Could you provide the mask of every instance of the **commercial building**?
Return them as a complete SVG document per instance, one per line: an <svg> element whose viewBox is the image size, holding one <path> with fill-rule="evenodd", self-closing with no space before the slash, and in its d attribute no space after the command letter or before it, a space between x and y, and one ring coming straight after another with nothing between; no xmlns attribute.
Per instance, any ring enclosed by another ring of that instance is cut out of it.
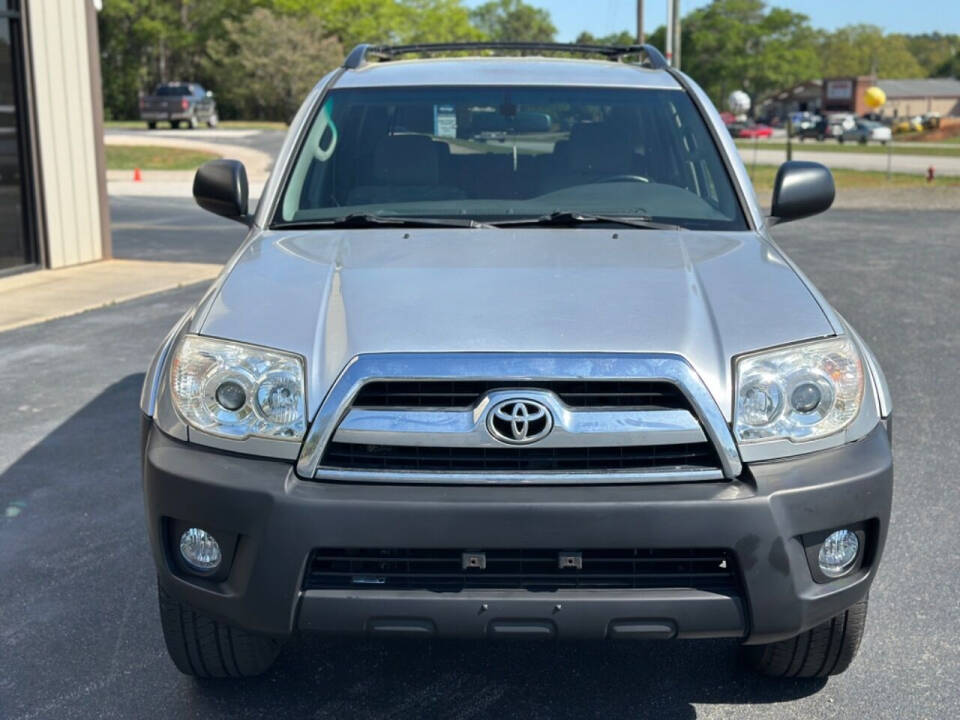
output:
<svg viewBox="0 0 960 720"><path fill-rule="evenodd" d="M880 115L899 117L938 113L942 116L960 116L960 80L953 78L878 79L866 76L851 78L833 78L823 80L822 110L826 113L837 112L852 112L860 116L871 112L865 101L866 90L875 84L886 93L886 104L881 108Z"/></svg>
<svg viewBox="0 0 960 720"><path fill-rule="evenodd" d="M32 268L55 268L98 260L110 256L110 236L103 148L102 101L96 15L93 0L0 0L0 275Z"/></svg>
<svg viewBox="0 0 960 720"><path fill-rule="evenodd" d="M812 80L781 91L769 97L761 102L758 108L758 116L765 118L777 118L782 119L795 112L804 112L819 113L822 101L823 89L823 82L819 80Z"/></svg>
<svg viewBox="0 0 960 720"><path fill-rule="evenodd" d="M878 80L877 85L886 93L887 101L883 108L883 114L899 117L938 113L944 117L952 116L960 117L960 78L926 78L925 79L889 80Z"/></svg>

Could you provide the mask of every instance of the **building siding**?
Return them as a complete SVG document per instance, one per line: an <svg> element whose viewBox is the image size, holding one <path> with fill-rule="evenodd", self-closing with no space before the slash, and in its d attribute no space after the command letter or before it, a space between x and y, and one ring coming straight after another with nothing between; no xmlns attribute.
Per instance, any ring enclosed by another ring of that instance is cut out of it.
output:
<svg viewBox="0 0 960 720"><path fill-rule="evenodd" d="M52 268L100 260L103 255L103 228L99 210L101 181L96 154L95 132L91 99L93 92L89 57L86 4L90 0L30 0L26 4L33 73L33 95L39 148L40 188L44 218L47 265Z"/></svg>

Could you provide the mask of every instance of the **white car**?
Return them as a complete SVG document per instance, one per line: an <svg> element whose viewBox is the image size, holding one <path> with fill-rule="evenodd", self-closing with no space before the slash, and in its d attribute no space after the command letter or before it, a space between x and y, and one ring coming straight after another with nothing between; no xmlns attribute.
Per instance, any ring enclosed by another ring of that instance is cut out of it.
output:
<svg viewBox="0 0 960 720"><path fill-rule="evenodd" d="M864 144L871 142L879 142L884 145L892 139L892 129L880 123L873 121L861 119L857 119L852 128L846 130L837 138L841 143L848 141L854 141Z"/></svg>

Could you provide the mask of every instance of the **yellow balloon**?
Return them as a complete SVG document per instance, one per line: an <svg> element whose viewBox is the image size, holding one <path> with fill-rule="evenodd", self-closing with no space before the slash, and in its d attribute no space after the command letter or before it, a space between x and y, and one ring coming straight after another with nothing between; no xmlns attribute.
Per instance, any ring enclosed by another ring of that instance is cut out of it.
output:
<svg viewBox="0 0 960 720"><path fill-rule="evenodd" d="M868 106L873 109L878 108L884 104L886 100L886 96L884 92L880 87L872 86L865 91L865 101Z"/></svg>

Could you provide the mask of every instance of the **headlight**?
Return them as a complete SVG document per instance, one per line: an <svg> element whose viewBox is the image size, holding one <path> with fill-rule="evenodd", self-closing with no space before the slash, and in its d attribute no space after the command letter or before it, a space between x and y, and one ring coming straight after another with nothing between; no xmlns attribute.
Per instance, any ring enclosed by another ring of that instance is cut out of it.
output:
<svg viewBox="0 0 960 720"><path fill-rule="evenodd" d="M864 377L860 356L852 340L848 336L834 339L806 343L783 349L754 354L740 358L736 367L737 387L734 427L736 436L741 443L777 438L799 441L809 440L835 433L850 424L859 412L864 394Z"/></svg>
<svg viewBox="0 0 960 720"><path fill-rule="evenodd" d="M304 373L301 359L294 355L229 341L186 335L180 343L171 364L170 385L174 406L187 424L205 432L234 439L241 439L251 436L300 442L305 431Z"/></svg>

